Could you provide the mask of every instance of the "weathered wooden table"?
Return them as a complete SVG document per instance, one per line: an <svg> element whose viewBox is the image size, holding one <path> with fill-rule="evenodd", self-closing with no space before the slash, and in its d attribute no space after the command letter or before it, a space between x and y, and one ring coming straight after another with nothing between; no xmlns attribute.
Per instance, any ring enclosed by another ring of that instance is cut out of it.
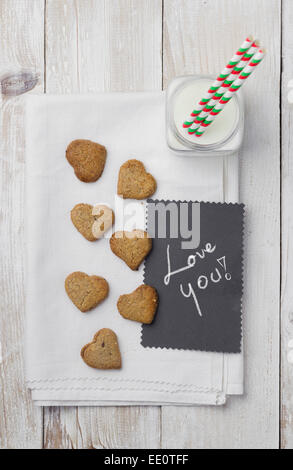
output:
<svg viewBox="0 0 293 470"><path fill-rule="evenodd" d="M254 34L267 49L267 56L256 77L245 85L246 103L246 133L241 157L241 199L247 206L244 317L246 395L230 399L225 407L204 407L34 408L24 382L23 344L24 326L24 118L22 97L2 102L1 119L1 195L0 212L1 234L0 397L0 448L262 448L293 447L293 365L287 362L288 342L293 336L293 168L291 155L292 112L287 102L287 83L293 72L293 1L286 0L0 0L0 47L3 72L10 66L34 67L42 78L34 93L91 93L99 91L161 90L174 75L197 73L216 74L246 34Z"/></svg>

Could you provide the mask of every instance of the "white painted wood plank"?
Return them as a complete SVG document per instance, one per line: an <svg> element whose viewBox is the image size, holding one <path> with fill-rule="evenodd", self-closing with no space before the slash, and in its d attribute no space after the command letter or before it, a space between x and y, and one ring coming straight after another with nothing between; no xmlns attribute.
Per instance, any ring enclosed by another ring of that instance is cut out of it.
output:
<svg viewBox="0 0 293 470"><path fill-rule="evenodd" d="M74 407L49 407L44 409L44 426L43 430L44 434L43 448L48 449L75 449L77 446L79 426L78 425L77 414L78 408Z"/></svg>
<svg viewBox="0 0 293 470"><path fill-rule="evenodd" d="M163 64L164 86L175 75L187 73L216 74L222 67L247 34L254 34L267 49L268 53L263 63L245 86L246 108L246 125L245 138L240 160L241 174L240 198L246 205L244 323L245 365L245 397L231 397L225 407L172 408L162 407L162 448L277 448L279 443L279 330L280 237L279 229L280 163L279 117L280 49L280 11L281 3L277 0L187 0L164 0Z"/></svg>
<svg viewBox="0 0 293 470"><path fill-rule="evenodd" d="M135 91L161 89L161 57L162 13L161 0L78 0L74 2L63 0L47 0L47 43L46 47L47 61L47 93L88 93L100 91Z"/></svg>
<svg viewBox="0 0 293 470"><path fill-rule="evenodd" d="M46 33L46 89L48 93L70 93L81 92L147 90L161 88L161 66L162 6L160 0L79 0L75 2L60 0L47 0ZM160 445L160 409L156 407L82 408L49 408L44 411L44 447L49 448L128 448L139 447L154 448Z"/></svg>
<svg viewBox="0 0 293 470"><path fill-rule="evenodd" d="M0 180L1 241L0 250L1 255L0 272L1 288L0 311L0 448L40 448L42 444L42 409L34 407L25 385L23 351L24 325L24 166L23 98L12 98L1 103L0 146ZM40 85L33 92L42 92L43 87L44 13L44 0L0 0L0 45L1 53L0 74L11 67L18 69L22 67L35 68L41 75Z"/></svg>
<svg viewBox="0 0 293 470"><path fill-rule="evenodd" d="M96 449L105 448L124 449L122 448L140 449L150 449L160 448L160 407L144 406L131 407L122 407L78 408L78 423L79 427L78 444L78 448L91 448Z"/></svg>
<svg viewBox="0 0 293 470"><path fill-rule="evenodd" d="M293 133L293 126L292 122L293 112L293 106L289 104L287 100L288 88L288 81L293 78L293 64L292 60L293 50L293 37L292 33L293 23L293 3L289 0L283 1L283 26L282 30L283 42L282 106L282 273L281 318L281 334L282 332L281 352L281 448L293 449L293 364L288 362L287 356L291 350L288 346L289 341L293 339L293 256L292 252L293 232L293 219L292 215L293 193L292 141Z"/></svg>

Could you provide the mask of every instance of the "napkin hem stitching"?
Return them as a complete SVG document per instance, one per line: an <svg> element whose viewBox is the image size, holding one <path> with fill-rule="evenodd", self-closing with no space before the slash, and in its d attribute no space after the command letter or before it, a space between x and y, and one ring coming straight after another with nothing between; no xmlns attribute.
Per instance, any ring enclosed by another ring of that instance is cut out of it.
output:
<svg viewBox="0 0 293 470"><path fill-rule="evenodd" d="M190 394L192 393L196 393L201 389L195 390L188 390L179 388L174 390L164 389L159 389L153 388L145 390L140 389L136 388L124 387L118 387L114 388L106 387L71 387L67 388L63 387L49 387L35 386L30 389L35 390L50 390L55 391L62 390L66 391L73 390L80 390L80 391L84 390L88 391L92 390L111 391L116 391L120 390L127 391L153 392L164 393L168 393L172 394L181 392ZM205 390L201 390L201 392L211 392L220 393L220 390L216 390L211 388Z"/></svg>
<svg viewBox="0 0 293 470"><path fill-rule="evenodd" d="M41 379L25 380L28 386L32 385L33 389L39 389L34 384L46 383L55 382L63 382L77 380L87 380L91 381L102 380L109 380L115 382L124 381L141 383L145 383L162 385L166 386L170 385L179 387L180 391L200 391L215 391L213 392L222 391L218 388L211 387L205 386L200 386L185 384L179 384L166 382L156 381L151 381L136 379L108 379L103 377L99 378L76 378L67 378L45 379ZM81 387L76 388L78 389L92 389L87 386L80 388ZM121 389L132 390L128 387L118 387ZM51 389L50 385L45 387L39 387L42 388ZM93 389L99 388L104 389L100 387L94 387ZM57 389L65 388L63 387L58 387ZM150 389L148 390L157 391L154 389ZM74 387L71 387L73 389L77 389ZM136 388L135 390L140 390ZM110 388L105 388L106 389Z"/></svg>

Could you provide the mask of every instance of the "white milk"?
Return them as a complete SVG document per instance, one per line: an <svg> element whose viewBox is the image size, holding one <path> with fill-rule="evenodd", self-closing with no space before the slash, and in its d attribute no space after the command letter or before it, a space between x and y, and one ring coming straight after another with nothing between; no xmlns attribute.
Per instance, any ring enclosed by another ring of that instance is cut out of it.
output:
<svg viewBox="0 0 293 470"><path fill-rule="evenodd" d="M197 104L208 90L213 81L205 78L200 78L186 83L186 85L181 87L174 95L174 101L173 108L174 116L173 116L175 125L179 134L185 139L199 145L207 145L221 142L231 135L239 118L239 107L235 97L225 106L223 110L216 118L213 123L209 126L201 137L196 137L195 134L189 134L187 129L182 126L183 123L188 117Z"/></svg>

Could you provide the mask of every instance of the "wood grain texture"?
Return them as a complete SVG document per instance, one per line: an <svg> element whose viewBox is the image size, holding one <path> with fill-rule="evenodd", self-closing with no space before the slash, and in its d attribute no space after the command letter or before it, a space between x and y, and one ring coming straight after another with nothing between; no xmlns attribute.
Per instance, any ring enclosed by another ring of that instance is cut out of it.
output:
<svg viewBox="0 0 293 470"><path fill-rule="evenodd" d="M163 69L164 85L175 75L197 73L216 74L234 52L232 45L240 44L248 34L254 34L268 50L267 56L255 74L245 86L246 110L246 128L243 148L240 159L241 173L241 201L246 204L245 270L244 315L245 379L246 394L242 397L231 397L225 407L162 408L162 447L174 448L277 448L279 444L279 347L280 225L280 171L279 108L281 3L277 0L201 0L191 1L164 0ZM180 429L180 433L174 433L173 429ZM211 28L211 18L215 19Z"/></svg>
<svg viewBox="0 0 293 470"><path fill-rule="evenodd" d="M293 65L292 61L293 47L293 37L292 33L293 23L293 5L291 0L285 0L283 3L283 27L282 31L283 47L282 102L282 279L281 302L281 349L282 353L281 358L281 448L293 449L293 365L288 362L287 357L290 350L288 346L289 341L293 339L293 255L292 251L293 233L293 218L292 214L293 192L292 138L293 132L292 114L293 110L287 99L288 91L288 81L293 78Z"/></svg>
<svg viewBox="0 0 293 470"><path fill-rule="evenodd" d="M86 0L73 2L68 0L47 0L46 31L47 93L87 93L105 91L135 91L161 89L161 61L162 11L161 0Z"/></svg>
<svg viewBox="0 0 293 470"><path fill-rule="evenodd" d="M42 444L42 410L33 406L29 393L26 388L24 378L23 341L24 337L24 213L23 209L24 193L24 169L25 165L23 121L23 97L3 100L1 104L0 143L1 154L0 189L1 256L0 271L1 292L0 307L0 448L40 448ZM20 67L37 69L41 76L40 83L34 92L43 91L44 0L1 0L0 5L0 25L1 73L14 67L17 71Z"/></svg>
<svg viewBox="0 0 293 470"><path fill-rule="evenodd" d="M85 0L79 1L47 0L46 17L46 92L51 93L83 93L103 91L123 91L161 89L161 61L162 9L161 1L147 0ZM44 413L44 448L155 448L160 446L160 409L156 407L127 407L73 408L47 408Z"/></svg>

